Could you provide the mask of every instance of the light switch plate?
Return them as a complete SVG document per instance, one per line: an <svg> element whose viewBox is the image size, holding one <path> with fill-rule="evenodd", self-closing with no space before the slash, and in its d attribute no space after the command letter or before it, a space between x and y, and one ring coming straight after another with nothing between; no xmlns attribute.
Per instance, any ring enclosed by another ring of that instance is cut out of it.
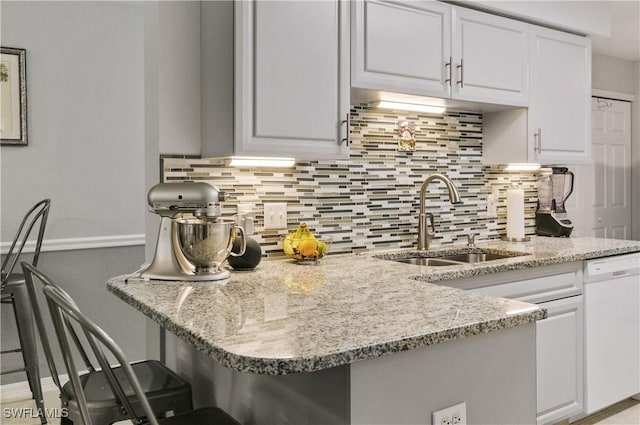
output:
<svg viewBox="0 0 640 425"><path fill-rule="evenodd" d="M281 229L287 227L287 203L264 203L264 229Z"/></svg>

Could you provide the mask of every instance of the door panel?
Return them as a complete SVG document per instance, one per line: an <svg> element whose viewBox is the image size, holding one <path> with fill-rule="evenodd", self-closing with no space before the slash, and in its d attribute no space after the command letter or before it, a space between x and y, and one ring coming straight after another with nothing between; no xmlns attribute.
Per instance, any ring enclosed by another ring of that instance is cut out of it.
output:
<svg viewBox="0 0 640 425"><path fill-rule="evenodd" d="M529 159L544 164L588 164L591 159L590 133L591 133L589 101L591 90L591 57L590 40L573 35L535 26L530 26L530 90L528 115L529 119Z"/></svg>
<svg viewBox="0 0 640 425"><path fill-rule="evenodd" d="M592 231L596 234L615 239L626 239L631 237L631 111L629 102L597 98L592 98L592 105L594 124L592 131L594 159L591 177L593 184L593 210Z"/></svg>
<svg viewBox="0 0 640 425"><path fill-rule="evenodd" d="M539 304L548 311L548 318L536 323L537 339L536 355L537 359L537 400L538 424L555 422L581 412L583 403L583 364L582 360L583 346L582 295Z"/></svg>
<svg viewBox="0 0 640 425"><path fill-rule="evenodd" d="M337 131L339 80L338 68L339 62L337 51L339 32L337 16L337 3L319 2L298 3L294 2L255 2L254 86L255 116L254 137L292 139L335 140ZM289 87L284 96L282 87ZM288 46L285 50L280 46Z"/></svg>
<svg viewBox="0 0 640 425"><path fill-rule="evenodd" d="M453 98L466 100L490 102L521 106L528 106L528 46L528 30L529 26L525 23L465 8L453 7L452 66L452 84Z"/></svg>
<svg viewBox="0 0 640 425"><path fill-rule="evenodd" d="M439 97L450 97L447 66L451 56L451 6L440 2L423 1L400 2L381 0L351 1L352 13L352 39L351 86L355 88L370 89Z"/></svg>

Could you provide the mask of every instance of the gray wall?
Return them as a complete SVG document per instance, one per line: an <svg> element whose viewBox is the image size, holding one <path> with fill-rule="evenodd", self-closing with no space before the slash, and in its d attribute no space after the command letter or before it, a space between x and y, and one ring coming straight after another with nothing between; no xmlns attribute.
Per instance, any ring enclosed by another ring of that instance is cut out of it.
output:
<svg viewBox="0 0 640 425"><path fill-rule="evenodd" d="M47 233L48 239L144 234L143 215L145 204L143 180L144 136L143 47L142 4L126 2L10 2L2 1L2 45L27 49L28 147L2 146L2 241L7 242L16 226L22 214L35 200L48 196L54 200Z"/></svg>
<svg viewBox="0 0 640 425"><path fill-rule="evenodd" d="M592 88L630 94L636 94L636 87L634 76L634 63L629 61L612 57L596 54L592 54Z"/></svg>
<svg viewBox="0 0 640 425"><path fill-rule="evenodd" d="M115 248L100 248L102 239L144 234L145 191L144 180L144 60L143 4L138 2L21 2L1 1L1 45L27 49L28 147L3 146L0 151L1 172L1 241L9 242L24 212L39 199L50 196L52 204L45 240L64 243L79 238L93 238L96 249L44 252L41 264L42 269L61 282L90 314L122 343L132 360L144 356L144 321L139 314L105 291L105 282L108 277L133 271L145 260L143 245ZM15 334L13 320L2 321L2 346L9 345ZM3 383L24 380L24 375L16 374L3 377ZM3 369L11 367L3 357ZM3 319L10 313L2 308Z"/></svg>

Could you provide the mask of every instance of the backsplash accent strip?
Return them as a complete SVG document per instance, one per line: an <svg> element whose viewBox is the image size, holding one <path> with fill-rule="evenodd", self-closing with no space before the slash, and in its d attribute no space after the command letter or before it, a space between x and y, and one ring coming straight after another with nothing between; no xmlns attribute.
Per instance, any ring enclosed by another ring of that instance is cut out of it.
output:
<svg viewBox="0 0 640 425"><path fill-rule="evenodd" d="M441 115L379 110L362 105L351 107L350 160L314 161L299 161L293 169L275 168L264 169L230 168L219 159L198 159L167 156L162 158L162 173L165 181L206 181L230 193L230 200L223 203L222 210L224 216L234 216L236 203L254 203L257 221L255 237L269 257L282 256L280 237L296 228L299 222L306 222L316 235L333 235L334 240L329 253L342 253L386 249L410 248L416 245L420 186L426 177L433 173L442 173L451 178L459 190L464 204L454 206L449 203L445 185L435 181L429 186L426 203L428 212L434 213L436 224L434 246L465 242L469 233L476 233L476 240L496 239L506 233L506 189L515 183L525 190L526 234L534 234L534 215L537 197L534 173L512 173L482 166L482 115L474 113L452 112ZM263 230L263 206L264 202L286 202L288 207L288 230ZM397 152L397 119L416 121L416 152ZM499 189L498 218L486 217L487 195L495 188Z"/></svg>

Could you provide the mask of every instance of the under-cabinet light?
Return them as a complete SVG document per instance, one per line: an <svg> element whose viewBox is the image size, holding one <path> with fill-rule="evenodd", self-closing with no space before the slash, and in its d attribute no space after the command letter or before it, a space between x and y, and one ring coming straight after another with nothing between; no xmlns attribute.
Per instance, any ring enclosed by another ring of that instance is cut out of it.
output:
<svg viewBox="0 0 640 425"><path fill-rule="evenodd" d="M255 157L230 157L226 162L228 166L237 167L293 167L295 164L295 158L277 158Z"/></svg>
<svg viewBox="0 0 640 425"><path fill-rule="evenodd" d="M440 114L444 113L446 111L446 107L414 103L399 102L393 101L383 100L372 102L371 106L376 107L374 108L391 109L404 110L422 112Z"/></svg>
<svg viewBox="0 0 640 425"><path fill-rule="evenodd" d="M512 163L507 165L505 168L506 171L535 171L541 168L541 165L537 163Z"/></svg>

